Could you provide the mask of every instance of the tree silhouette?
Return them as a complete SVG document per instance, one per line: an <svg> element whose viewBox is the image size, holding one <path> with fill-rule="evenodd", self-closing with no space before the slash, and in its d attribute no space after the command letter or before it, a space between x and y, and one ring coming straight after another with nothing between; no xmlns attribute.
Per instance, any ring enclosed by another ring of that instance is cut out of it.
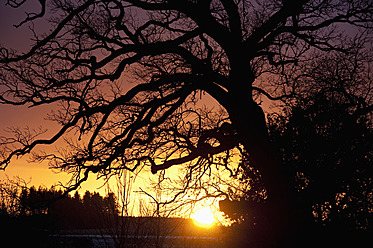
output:
<svg viewBox="0 0 373 248"><path fill-rule="evenodd" d="M293 94L301 76L299 69L323 53L341 54L350 53L372 40L369 31L372 27L372 6L368 0L309 1L303 0L263 1L173 0L155 1L136 0L68 1L56 0L47 8L42 0L40 13L29 13L19 26L46 16L47 9L52 11L54 17L48 19L53 28L50 32L40 35L33 29L35 44L26 53L18 53L10 49L1 48L0 99L2 104L35 106L51 104L60 106L48 117L62 126L51 138L39 138L43 130L27 130L11 129L15 136L1 139L3 144L1 168L5 168L14 157L30 153L40 145L49 145L66 138L68 149L59 149L60 153L41 153L32 155L35 161L49 160L51 167L70 172L73 178L70 190L75 189L93 173L103 176L110 176L124 169L133 171L149 165L153 173L180 164L188 164L195 169L211 164L213 156L241 146L251 165L260 171L261 179L267 190L265 213L265 228L269 236L262 240L270 246L280 245L279 241L291 232L280 232L294 226L291 186L276 154L270 146L263 110L259 104L262 96L274 100L284 99ZM229 117L211 127L201 126L201 113L195 107L201 93L207 93L221 105ZM8 5L18 8L26 1L7 0ZM347 27L352 27L350 34L343 31Z"/></svg>
<svg viewBox="0 0 373 248"><path fill-rule="evenodd" d="M295 196L298 200L298 208L302 208L303 214L297 217L302 219L303 229L311 233L317 231L330 236L324 238L332 244L339 246L345 241L338 240L338 236L348 234L350 240L363 243L366 232L371 230L372 213L372 180L373 176L372 165L372 120L364 115L355 120L351 104L348 108L344 98L334 92L333 94L320 93L311 97L308 101L293 108L286 121L281 121L276 117L272 127L272 132L271 136L278 148L282 150L283 162L289 173L294 179Z"/></svg>
<svg viewBox="0 0 373 248"><path fill-rule="evenodd" d="M316 246L318 241L312 242L311 236L317 236L325 242L324 246L341 246L363 244L366 240L371 228L372 214L371 207L373 202L371 197L373 172L371 167L372 157L372 120L369 106L365 102L371 102L372 97L369 87L372 80L367 69L371 64L371 55L357 52L353 55L318 57L317 66L304 67L303 74L307 83L307 87L303 87L294 98L290 99L283 110L267 116L269 132L272 143L281 152L283 168L288 176L288 181L292 183L293 194L298 210L295 215L302 224L294 234L295 242L307 240L310 247ZM260 207L252 197L253 192L257 189L255 181L250 183L251 188L245 187L245 180L241 186L242 193L227 194L227 199L220 202L220 209L232 219L237 221L232 227L233 241L240 245L248 246L253 243L242 237L243 231L254 228L256 217L251 210ZM241 172L244 178L250 179L257 178L250 167L245 167L246 171ZM345 243L347 239L340 239L341 235L348 235L347 241L354 240L355 244Z"/></svg>
<svg viewBox="0 0 373 248"><path fill-rule="evenodd" d="M373 172L371 167L372 157L372 120L369 107L364 103L371 101L372 96L366 88L371 82L372 78L368 75L361 74L363 65L358 64L363 60L358 55L352 60L348 58L322 58L320 62L321 67L328 66L329 70L323 69L321 73L316 69L310 74L318 84L322 82L327 85L318 85L313 89L308 89L308 93L299 98L296 106L290 107L291 111L286 118L282 117L274 117L271 121L272 138L282 152L283 162L289 169L296 179L295 186L310 211L313 207L314 214L323 225L333 225L352 229L367 228L370 212L371 199L370 195ZM323 81L317 80L323 77Z"/></svg>

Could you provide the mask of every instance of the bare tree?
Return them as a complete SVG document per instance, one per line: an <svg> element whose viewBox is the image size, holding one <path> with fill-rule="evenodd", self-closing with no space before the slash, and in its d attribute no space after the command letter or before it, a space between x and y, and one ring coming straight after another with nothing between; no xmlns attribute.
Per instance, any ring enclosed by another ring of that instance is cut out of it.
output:
<svg viewBox="0 0 373 248"><path fill-rule="evenodd" d="M136 184L136 177L131 174L126 170L122 174L115 177L115 182L108 189L108 195L105 199L112 197L115 199L109 202L117 203L107 209L99 207L97 213L99 222L98 226L102 227L100 233L107 246L119 248L126 247L154 247L158 248L165 247L178 247L177 243L182 243L185 239L178 237L182 231L189 231L185 226L192 223L186 219L180 218L175 218L174 211L170 204L164 204L162 201L162 191L158 182L153 189L151 193L140 188L140 190L135 190ZM188 236L189 232L182 235ZM163 178L160 173L159 179ZM184 244L185 248L190 245ZM150 201L146 200L150 197Z"/></svg>
<svg viewBox="0 0 373 248"><path fill-rule="evenodd" d="M17 177L11 179L7 177L6 180L1 180L0 183L0 213L3 214L11 216L17 216L21 214L20 199L21 191L28 188L28 182L21 178Z"/></svg>
<svg viewBox="0 0 373 248"><path fill-rule="evenodd" d="M287 179L276 155L269 143L263 110L259 104L261 96L274 100L281 100L293 94L294 84L305 61L313 60L317 53L351 53L356 47L371 41L372 5L370 0L351 1L347 0L326 1L286 0L263 1L231 0L222 1L214 0L104 0L68 1L40 1L40 13L30 13L18 26L46 17L49 10L54 15L47 20L54 27L50 32L40 35L33 29L35 43L28 52L20 53L1 47L0 103L33 107L54 103L60 106L48 116L62 127L51 138L39 138L42 130L22 132L15 128L13 137L2 138L1 167L5 168L13 158L33 152L39 145L50 145L61 139L66 139L68 148L56 153L41 153L32 155L36 161L49 160L51 167L70 172L72 176L70 190L77 188L92 173L102 176L110 176L122 170L135 170L149 165L153 173L180 164L188 164L196 170L207 168L215 155L240 147L244 154L248 154L248 163L260 171L261 180L267 191L264 223L271 238L262 240L279 244L279 239L286 236L280 231L294 227L294 205ZM205 92L222 106L227 116L223 121L216 121L213 126L203 126L195 104ZM27 1L8 0L7 5L17 8ZM351 27L351 32L343 32L346 27Z"/></svg>

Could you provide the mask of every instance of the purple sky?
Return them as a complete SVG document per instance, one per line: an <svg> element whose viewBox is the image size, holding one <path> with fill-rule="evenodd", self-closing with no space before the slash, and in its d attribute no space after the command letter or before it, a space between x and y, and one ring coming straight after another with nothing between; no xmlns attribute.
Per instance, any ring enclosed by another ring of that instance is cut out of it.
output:
<svg viewBox="0 0 373 248"><path fill-rule="evenodd" d="M5 5L5 0L1 0L0 7L0 44L7 47L11 47L18 50L23 50L29 46L30 44L29 38L31 37L31 32L26 24L18 29L13 26L21 21L26 17L25 11L28 9L36 9L32 6L38 6L36 2L33 0L23 8L14 9L10 7Z"/></svg>

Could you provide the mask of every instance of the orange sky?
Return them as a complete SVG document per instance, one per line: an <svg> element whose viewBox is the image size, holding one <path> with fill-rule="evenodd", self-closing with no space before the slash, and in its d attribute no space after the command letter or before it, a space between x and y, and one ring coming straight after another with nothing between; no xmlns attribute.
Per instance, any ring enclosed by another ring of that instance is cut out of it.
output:
<svg viewBox="0 0 373 248"><path fill-rule="evenodd" d="M16 127L23 128L27 126L36 129L41 126L48 129L48 132L44 134L44 138L51 138L60 127L54 123L45 119L53 106L40 106L33 108L28 108L24 106L8 106L0 104L0 136L7 136L6 127ZM71 177L65 173L57 173L48 168L47 164L41 164L31 163L27 161L27 155L17 160L13 160L11 164L7 167L5 171L0 171L0 180L5 180L7 177L12 178L18 176L30 182L29 186L33 185L37 187L41 185L49 188L59 182L66 183ZM4 6L4 1L0 2L0 44L8 48L10 47L22 51L27 51L31 43L30 41L31 33L26 26L16 29L12 25L19 23L25 15L23 10L14 10ZM82 195L86 190L99 192L102 196L106 194L106 187L102 185L105 182L96 180L96 175L91 175L88 181L84 183L79 191ZM138 181L138 185L134 187L134 190L138 190L140 186L144 189L148 189L146 184L149 177L156 178L158 175L153 175L149 172L142 172ZM202 206L196 206L196 208L213 205L216 211L218 208L218 200L213 203L207 202L197 203ZM176 166L167 170L167 175L177 176L178 174ZM214 105L216 104L211 97L207 96L201 101ZM50 151L55 150L55 146L62 143L58 142L48 147L40 147ZM217 213L219 221L223 221L222 213ZM37 1L31 1L31 3L38 5ZM265 105L267 108L268 103L264 103Z"/></svg>
<svg viewBox="0 0 373 248"><path fill-rule="evenodd" d="M22 128L28 126L31 128L37 128L41 126L48 128L49 131L45 134L45 138L51 137L58 128L57 124L44 120L51 107L45 106L30 108L23 106L10 106L0 105L0 136L8 134L4 130L8 127L18 127ZM15 10L4 5L5 0L0 2L0 44L6 47L10 47L22 51L27 51L30 44L31 31L25 25L17 29L12 25L19 23L25 16L25 12L30 7L37 11L39 5L38 1L34 0L29 3L27 8L19 9ZM5 178L7 174L10 177L19 176L25 179L31 178L31 185L44 185L48 187L60 181L66 182L69 177L65 174L57 174L48 169L47 165L43 165L27 162L27 156L12 162L5 172L0 170L0 179ZM92 175L92 179L83 185L83 190L87 188L92 191L98 188L103 183L94 181L94 175ZM54 145L47 149L55 149ZM39 23L36 22L36 28Z"/></svg>

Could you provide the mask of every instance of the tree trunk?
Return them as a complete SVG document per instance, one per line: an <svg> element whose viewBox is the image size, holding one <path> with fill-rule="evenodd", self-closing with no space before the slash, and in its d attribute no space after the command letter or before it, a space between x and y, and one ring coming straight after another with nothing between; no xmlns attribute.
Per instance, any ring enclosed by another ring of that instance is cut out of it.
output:
<svg viewBox="0 0 373 248"><path fill-rule="evenodd" d="M233 93L230 99L229 104L226 108L229 114L233 126L237 132L241 143L249 154L250 166L259 169L263 182L268 194L268 197L259 212L252 214L256 217L257 224L251 232L255 232L248 235L254 239L247 243L255 243L256 245L251 247L287 247L291 237L288 237L293 233L294 225L293 217L294 201L292 198L292 192L289 181L286 176L286 172L282 166L278 153L272 149L268 135L264 113L260 107L248 97L243 95L245 91L242 91Z"/></svg>

